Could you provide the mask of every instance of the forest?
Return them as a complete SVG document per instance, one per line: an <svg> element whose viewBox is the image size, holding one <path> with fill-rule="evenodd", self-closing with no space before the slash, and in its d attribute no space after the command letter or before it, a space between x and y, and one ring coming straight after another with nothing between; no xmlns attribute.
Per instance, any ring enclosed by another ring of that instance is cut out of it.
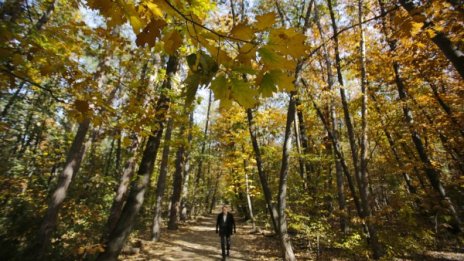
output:
<svg viewBox="0 0 464 261"><path fill-rule="evenodd" d="M218 214L218 206L229 205L240 228L232 247L247 236L255 238L244 243L266 257L259 259L252 252L234 252L238 260L457 260L464 257L463 215L464 211L464 0L10 0L1 0L0 9L0 259L8 260L219 260L198 251L200 258L158 259L148 253L165 250L167 240L183 233L203 219ZM197 245L204 250L221 246L212 226L211 231L197 232ZM140 244L145 259L132 259L126 249ZM427 259L430 252L450 254L458 259Z"/></svg>

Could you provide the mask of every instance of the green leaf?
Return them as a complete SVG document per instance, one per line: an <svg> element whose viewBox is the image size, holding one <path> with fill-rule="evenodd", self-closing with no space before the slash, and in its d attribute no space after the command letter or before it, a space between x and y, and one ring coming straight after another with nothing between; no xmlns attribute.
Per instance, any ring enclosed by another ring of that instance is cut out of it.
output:
<svg viewBox="0 0 464 261"><path fill-rule="evenodd" d="M197 74L191 74L185 79L184 84L186 85L186 89L184 90L184 94L186 98L186 106L190 106L194 100L196 95L196 93L200 84L200 76Z"/></svg>
<svg viewBox="0 0 464 261"><path fill-rule="evenodd" d="M255 98L256 94L256 90L250 88L250 83L243 81L245 80L238 79L234 79L231 81L232 85L231 92L233 99L239 103L239 104L245 108L251 108L255 106L257 102Z"/></svg>
<svg viewBox="0 0 464 261"><path fill-rule="evenodd" d="M274 94L273 93L277 91L276 85L274 80L272 74L268 72L263 77L261 81L260 86L259 92L261 93L263 97L270 97Z"/></svg>
<svg viewBox="0 0 464 261"><path fill-rule="evenodd" d="M219 74L211 83L211 90L213 91L214 95L215 98L218 99L222 100L225 99L229 99L230 90L229 89L227 85L227 80L224 74Z"/></svg>

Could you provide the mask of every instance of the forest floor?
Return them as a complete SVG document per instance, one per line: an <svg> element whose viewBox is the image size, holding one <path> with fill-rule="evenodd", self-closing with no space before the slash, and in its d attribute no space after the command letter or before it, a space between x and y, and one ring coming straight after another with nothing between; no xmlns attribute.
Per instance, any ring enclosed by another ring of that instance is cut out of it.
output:
<svg viewBox="0 0 464 261"><path fill-rule="evenodd" d="M179 229L175 231L162 230L161 240L155 243L147 239L135 238L132 243L139 246L140 250L137 254L127 255L122 255L121 260L139 261L146 260L158 260L162 261L181 260L197 261L216 260L221 260L221 253L220 238L215 232L215 221L216 214L199 217L195 220L180 224ZM239 221L237 223L237 233L231 236L231 247L230 256L226 260L235 261L268 260L280 260L278 242L275 238L261 234L252 233L252 226Z"/></svg>
<svg viewBox="0 0 464 261"><path fill-rule="evenodd" d="M179 224L179 229L174 231L165 229L162 229L161 240L157 242L151 242L149 231L130 240L130 245L135 246L129 251L124 251L119 260L130 261L197 261L222 260L221 253L220 240L219 236L215 233L215 219L217 214L206 215L195 219ZM254 233L251 225L237 220L237 233L231 237L231 246L230 257L227 257L227 261L252 261L259 260L274 261L281 260L280 255L280 248L278 240L268 232L264 233ZM297 255L297 260L329 260L334 261L357 260L363 260L337 251L328 251L316 258L315 253L298 251ZM464 254L457 253L428 251L422 255L414 258L396 258L393 260L400 261L424 260L431 261L446 260L453 261L464 260ZM214 213L220 213L219 210Z"/></svg>

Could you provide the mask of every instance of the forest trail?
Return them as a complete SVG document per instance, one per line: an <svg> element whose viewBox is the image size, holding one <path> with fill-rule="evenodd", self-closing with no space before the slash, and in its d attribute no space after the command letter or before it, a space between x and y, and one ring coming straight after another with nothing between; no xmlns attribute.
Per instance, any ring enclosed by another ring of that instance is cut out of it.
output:
<svg viewBox="0 0 464 261"><path fill-rule="evenodd" d="M155 243L148 240L136 239L141 245L141 251L135 255L124 255L120 256L120 260L130 260L134 261L151 260L169 261L174 260L191 260L189 261L221 260L221 253L220 240L218 236L215 232L215 219L219 210L210 215L200 217L195 221L191 221L180 225L178 231L170 231L163 229L160 241ZM267 260L279 260L278 242L261 234L251 234L252 229L251 226L237 220L237 233L231 237L231 247L230 256L225 260L236 261Z"/></svg>

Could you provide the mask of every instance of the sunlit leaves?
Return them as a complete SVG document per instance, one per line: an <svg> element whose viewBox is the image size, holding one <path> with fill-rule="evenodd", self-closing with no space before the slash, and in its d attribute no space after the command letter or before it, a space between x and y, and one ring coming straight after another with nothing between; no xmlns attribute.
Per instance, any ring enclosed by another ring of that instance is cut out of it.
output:
<svg viewBox="0 0 464 261"><path fill-rule="evenodd" d="M215 77L215 78L211 83L211 87L210 87L214 94L214 97L221 100L230 98L229 97L229 90L227 86L227 80L224 74L219 74L219 75Z"/></svg>
<svg viewBox="0 0 464 261"><path fill-rule="evenodd" d="M241 23L232 28L232 29L230 33L230 36L242 41L251 41L254 36L254 32L252 28L248 25L244 23Z"/></svg>
<svg viewBox="0 0 464 261"><path fill-rule="evenodd" d="M276 17L277 15L273 12L271 12L269 13L257 16L256 17L256 22L252 26L258 30L263 30L272 27L272 26L276 21Z"/></svg>
<svg viewBox="0 0 464 261"><path fill-rule="evenodd" d="M250 83L243 81L245 80L239 79L232 79L231 84L231 94L234 100L238 103L245 108L252 108L256 104L256 100L254 96L256 95L256 91L250 87Z"/></svg>

